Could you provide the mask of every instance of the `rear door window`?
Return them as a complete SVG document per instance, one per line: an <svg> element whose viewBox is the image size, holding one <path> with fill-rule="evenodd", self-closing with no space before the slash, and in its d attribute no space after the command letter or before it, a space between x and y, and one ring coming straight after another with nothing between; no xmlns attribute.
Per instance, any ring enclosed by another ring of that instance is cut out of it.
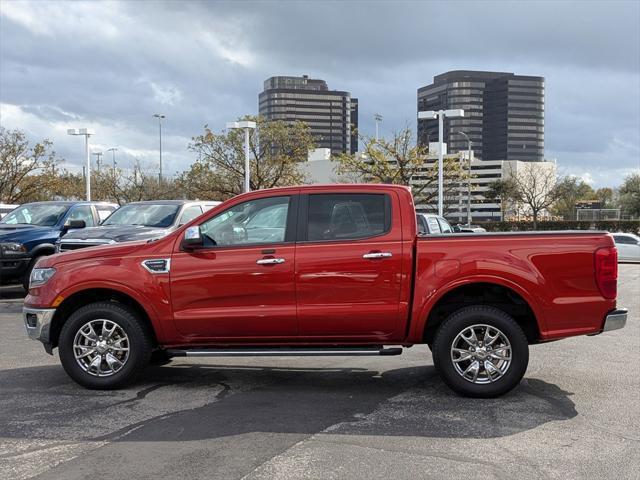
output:
<svg viewBox="0 0 640 480"><path fill-rule="evenodd" d="M116 210L116 207L113 206L97 205L96 208L98 214L99 220L100 223L104 220Z"/></svg>
<svg viewBox="0 0 640 480"><path fill-rule="evenodd" d="M429 217L425 220L427 220L427 224L429 232L429 234L437 234L442 233L437 218L433 217Z"/></svg>
<svg viewBox="0 0 640 480"><path fill-rule="evenodd" d="M614 235L614 239L615 243L632 245L636 244L636 242L633 238L621 235L617 236Z"/></svg>
<svg viewBox="0 0 640 480"><path fill-rule="evenodd" d="M95 225L94 215L93 214L91 205L81 205L72 208L70 213L66 221L75 220L83 220L86 227L90 227Z"/></svg>
<svg viewBox="0 0 640 480"><path fill-rule="evenodd" d="M438 222L439 222L442 233L452 233L452 229L450 225L446 220L442 218L438 218Z"/></svg>
<svg viewBox="0 0 640 480"><path fill-rule="evenodd" d="M186 207L181 216L180 220L179 225L183 225L189 222L197 217L203 213L202 208L198 205L191 205L193 206Z"/></svg>
<svg viewBox="0 0 640 480"><path fill-rule="evenodd" d="M381 235L389 231L391 223L391 214L390 201L386 194L311 194L309 198L307 233L307 240L312 241L350 240L371 237Z"/></svg>

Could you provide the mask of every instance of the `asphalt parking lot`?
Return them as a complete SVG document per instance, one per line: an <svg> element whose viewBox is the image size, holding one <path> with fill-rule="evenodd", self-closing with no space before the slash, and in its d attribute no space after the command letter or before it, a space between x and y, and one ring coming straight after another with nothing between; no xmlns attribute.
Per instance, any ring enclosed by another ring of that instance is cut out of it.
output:
<svg viewBox="0 0 640 480"><path fill-rule="evenodd" d="M521 385L503 399L475 400L457 397L438 380L428 348L414 347L398 357L370 357L177 359L167 366L149 368L141 381L126 390L106 392L85 390L69 380L56 358L47 355L39 344L26 339L20 314L20 289L0 288L0 479L166 478L283 479L460 478L563 478L640 479L640 265L620 265L619 305L631 309L627 328L595 337L581 337L532 347L529 369Z"/></svg>

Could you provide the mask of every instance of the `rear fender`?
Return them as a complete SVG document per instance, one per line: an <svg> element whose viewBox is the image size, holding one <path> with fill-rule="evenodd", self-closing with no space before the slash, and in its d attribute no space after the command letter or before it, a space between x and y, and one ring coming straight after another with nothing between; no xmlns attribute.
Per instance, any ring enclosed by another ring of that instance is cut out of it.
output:
<svg viewBox="0 0 640 480"><path fill-rule="evenodd" d="M546 325L542 310L530 293L519 285L501 277L486 275L476 275L457 279L443 285L430 295L422 305L415 305L413 310L411 326L407 340L410 343L421 343L424 331L431 311L441 298L453 290L459 287L476 283L487 283L499 285L512 290L522 297L528 304L535 316L538 326L540 332L546 331Z"/></svg>

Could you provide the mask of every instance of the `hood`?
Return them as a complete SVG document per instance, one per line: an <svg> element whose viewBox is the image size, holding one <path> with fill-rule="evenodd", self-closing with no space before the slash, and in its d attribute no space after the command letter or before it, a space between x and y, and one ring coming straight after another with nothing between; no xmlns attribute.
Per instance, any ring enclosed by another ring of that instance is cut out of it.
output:
<svg viewBox="0 0 640 480"><path fill-rule="evenodd" d="M45 226L21 224L0 224L0 242L13 242L22 243L35 236L39 236L50 233L55 229L50 226Z"/></svg>
<svg viewBox="0 0 640 480"><path fill-rule="evenodd" d="M96 240L111 241L119 243L140 240L147 240L153 238L159 238L164 236L170 232L170 229L166 229L136 225L108 225L106 226L92 227L70 231L60 239L61 241L76 240Z"/></svg>
<svg viewBox="0 0 640 480"><path fill-rule="evenodd" d="M49 267L64 263L71 262L78 260L87 260L96 258L115 257L113 256L122 257L138 251L147 245L146 241L131 242L120 244L114 244L83 249L74 250L43 257L37 265L41 267Z"/></svg>

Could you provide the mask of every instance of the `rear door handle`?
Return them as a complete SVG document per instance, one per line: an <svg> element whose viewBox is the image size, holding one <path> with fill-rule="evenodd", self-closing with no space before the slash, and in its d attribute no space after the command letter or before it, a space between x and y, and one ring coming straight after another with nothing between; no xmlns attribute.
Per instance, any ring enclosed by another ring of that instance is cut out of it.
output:
<svg viewBox="0 0 640 480"><path fill-rule="evenodd" d="M285 258L263 258L258 260L255 262L259 265L281 264L285 262Z"/></svg>
<svg viewBox="0 0 640 480"><path fill-rule="evenodd" d="M368 259L374 259L387 258L392 257L392 253L390 252L369 252L371 253L364 254L361 258Z"/></svg>

